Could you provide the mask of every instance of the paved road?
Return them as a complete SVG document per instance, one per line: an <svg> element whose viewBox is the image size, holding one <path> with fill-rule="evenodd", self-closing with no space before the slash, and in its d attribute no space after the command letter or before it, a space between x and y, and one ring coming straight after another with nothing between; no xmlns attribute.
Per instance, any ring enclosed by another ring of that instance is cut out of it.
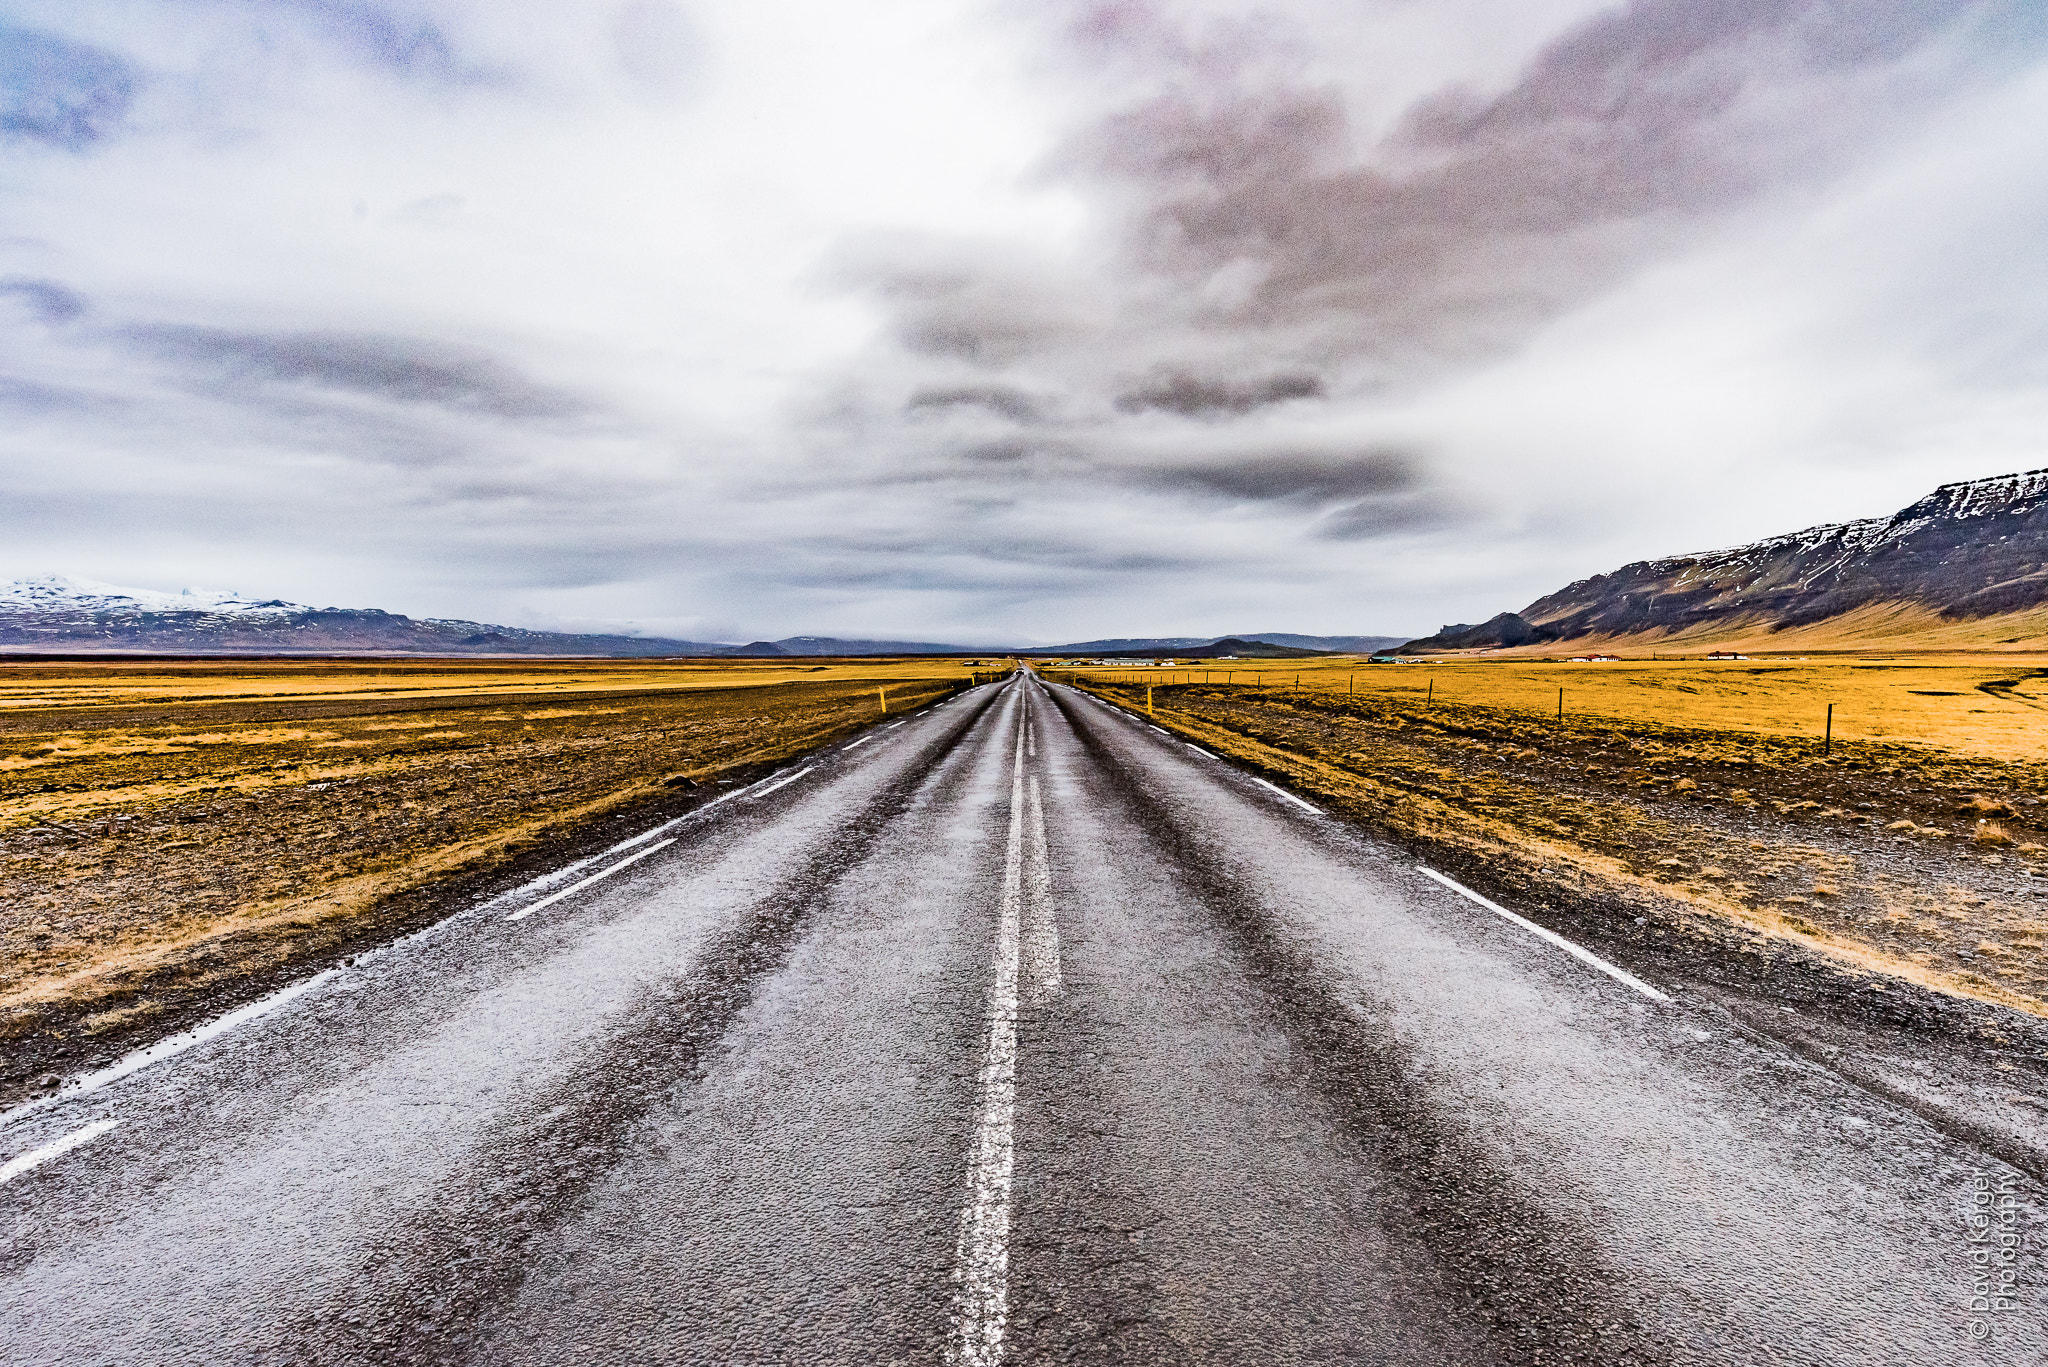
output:
<svg viewBox="0 0 2048 1367"><path fill-rule="evenodd" d="M1101 703L1023 676L891 725L557 878L455 916L183 1051L24 1116L0 1132L7 1243L0 1261L0 1354L9 1364L310 1363L2038 1363L2048 1359L2038 1242L2013 1254L2017 1307L1973 1306L1974 1255L1998 1274L2002 1227L2039 1239L2042 1192L2019 1175L1656 983L1628 982L1422 874L1394 850Z"/></svg>

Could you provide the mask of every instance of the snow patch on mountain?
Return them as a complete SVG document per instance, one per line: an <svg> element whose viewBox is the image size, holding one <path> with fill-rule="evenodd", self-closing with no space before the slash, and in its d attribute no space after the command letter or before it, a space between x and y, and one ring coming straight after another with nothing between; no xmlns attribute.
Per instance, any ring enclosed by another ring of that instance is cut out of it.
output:
<svg viewBox="0 0 2048 1367"><path fill-rule="evenodd" d="M1721 550L1638 562L1575 582L1515 613L1506 613L1478 626L1453 625L1405 650L1496 648L1594 637L1657 639L1712 630L1774 631L1811 626L1858 610L1893 604L1932 610L1943 622L1964 622L2048 607L2048 468L1946 485L1888 517L1821 525ZM2038 635L2038 627L2019 626L1998 644L2019 644Z"/></svg>
<svg viewBox="0 0 2048 1367"><path fill-rule="evenodd" d="M237 592L190 588L178 593L130 588L58 575L44 575L0 583L0 611L133 614L179 612L197 612L256 617L277 616L314 611L306 606L275 599L255 600Z"/></svg>

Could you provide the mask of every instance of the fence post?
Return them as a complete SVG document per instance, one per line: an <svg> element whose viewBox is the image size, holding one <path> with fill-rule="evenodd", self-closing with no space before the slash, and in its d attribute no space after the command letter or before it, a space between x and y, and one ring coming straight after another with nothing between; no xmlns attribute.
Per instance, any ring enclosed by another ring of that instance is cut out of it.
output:
<svg viewBox="0 0 2048 1367"><path fill-rule="evenodd" d="M1564 689L1560 687L1558 697L1557 724L1561 725L1564 705Z"/></svg>
<svg viewBox="0 0 2048 1367"><path fill-rule="evenodd" d="M1835 705L1831 702L1827 708L1824 738L1824 755L1831 755L1832 717Z"/></svg>

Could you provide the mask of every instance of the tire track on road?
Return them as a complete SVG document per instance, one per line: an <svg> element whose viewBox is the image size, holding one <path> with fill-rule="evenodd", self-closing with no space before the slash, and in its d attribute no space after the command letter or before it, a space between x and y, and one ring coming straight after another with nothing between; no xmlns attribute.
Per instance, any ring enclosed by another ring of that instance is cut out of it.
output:
<svg viewBox="0 0 2048 1367"><path fill-rule="evenodd" d="M1197 834L1088 723L1094 719L1057 688L1051 698L1108 785L1161 846L1163 860L1228 932L1246 972L1263 987L1280 1022L1308 1062L1308 1076L1346 1124L1398 1213L1386 1232L1392 1242L1418 1243L1480 1323L1503 1362L1661 1363L1669 1360L1665 1346L1635 1339L1628 1329L1626 1277L1609 1265L1595 1232L1572 1223L1525 1190L1503 1158L1432 1101L1428 1073L1397 1035L1387 1011L1335 978L1213 843Z"/></svg>
<svg viewBox="0 0 2048 1367"><path fill-rule="evenodd" d="M921 797L934 797L967 780L963 742L1002 695L992 692L948 719L928 747L935 761L910 764L799 869L754 901L755 911L710 941L692 973L650 994L627 1017L641 1024L607 1038L561 1069L562 1081L527 1098L521 1109L529 1119L501 1126L479 1145L468 1168L478 1176L443 1189L411 1218L394 1224L368 1256L354 1285L293 1329L300 1345L336 1348L342 1361L405 1364L466 1361L487 1320L517 1295L528 1270L530 1247L572 1215L612 1168L635 1152L635 1130L708 1071L729 1031L797 944L813 912ZM591 1081L638 1075L646 1080L594 1089Z"/></svg>

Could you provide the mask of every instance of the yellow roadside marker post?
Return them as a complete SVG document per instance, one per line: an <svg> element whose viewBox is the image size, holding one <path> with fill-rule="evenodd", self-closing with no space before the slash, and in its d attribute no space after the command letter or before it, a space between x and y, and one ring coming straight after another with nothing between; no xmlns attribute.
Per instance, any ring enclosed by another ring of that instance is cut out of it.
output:
<svg viewBox="0 0 2048 1367"><path fill-rule="evenodd" d="M1154 715L1153 704L1153 688L1148 685L1147 690L1147 709L1148 715Z"/></svg>
<svg viewBox="0 0 2048 1367"><path fill-rule="evenodd" d="M887 711L886 695L883 687L878 686L877 692L881 710L885 715Z"/></svg>

